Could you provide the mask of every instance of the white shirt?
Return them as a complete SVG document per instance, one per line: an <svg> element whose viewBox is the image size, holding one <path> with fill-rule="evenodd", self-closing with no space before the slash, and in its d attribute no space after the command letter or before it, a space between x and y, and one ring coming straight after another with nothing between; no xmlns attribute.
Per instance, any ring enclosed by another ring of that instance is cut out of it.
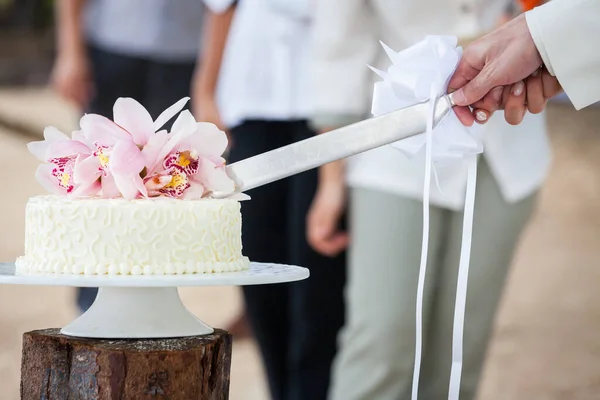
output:
<svg viewBox="0 0 600 400"><path fill-rule="evenodd" d="M373 0L368 2L361 0L320 0L315 3L317 10L314 19L315 56L313 62L312 94L314 114L354 115L360 118L368 117L373 86L378 77L365 66L372 65L385 70L389 63L378 41L383 41L397 52L421 40L427 35L455 35L461 37L471 37L493 29L510 0L421 0L417 1ZM550 165L551 155L544 114L528 115L520 126L512 126L505 122L501 113L496 113L485 126L482 135L485 150L484 154L504 198L509 202L518 201L541 187ZM356 156L349 160L347 179L350 186L379 190L421 200L423 191L424 161L421 156L411 160L389 145ZM458 163L437 168L442 194L432 185L431 204L459 211L463 206L467 172L465 164Z"/></svg>
<svg viewBox="0 0 600 400"><path fill-rule="evenodd" d="M201 0L86 0L83 12L85 38L91 43L106 50L127 55L167 61L194 61L198 54L204 14L204 6Z"/></svg>
<svg viewBox="0 0 600 400"><path fill-rule="evenodd" d="M282 120L307 119L309 110L309 95L308 78L310 30L311 26L309 0L240 0L236 9L228 37L219 77L217 92L217 101L224 124L232 128L247 119ZM215 12L220 12L235 1L229 0L206 0L207 5Z"/></svg>

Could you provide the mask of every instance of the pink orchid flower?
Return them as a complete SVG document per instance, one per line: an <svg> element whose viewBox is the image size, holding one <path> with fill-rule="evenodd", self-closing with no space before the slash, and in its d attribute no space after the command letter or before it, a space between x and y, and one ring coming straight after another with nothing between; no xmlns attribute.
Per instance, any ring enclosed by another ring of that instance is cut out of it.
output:
<svg viewBox="0 0 600 400"><path fill-rule="evenodd" d="M27 146L30 152L37 158L45 163L39 166L35 175L39 183L48 191L55 194L84 195L93 195L97 193L98 187L93 183L85 187L77 187L75 180L75 173L76 165L83 160L91 156L92 152L90 148L85 144L77 140L73 140L63 133L54 127L46 127L44 131L44 140L29 143Z"/></svg>
<svg viewBox="0 0 600 400"><path fill-rule="evenodd" d="M158 162L150 169L150 173L146 180L146 186L149 191L149 195L165 195L171 197L180 197L184 199L195 199L203 197L213 191L234 191L235 185L226 173L225 166L225 160L221 157L228 145L227 135L212 123L198 123L189 111L185 110L179 116L174 123L169 139L157 155Z"/></svg>
<svg viewBox="0 0 600 400"><path fill-rule="evenodd" d="M100 179L103 197L116 197L120 194L127 199L133 199L140 195L147 197L148 193L142 177L139 174L155 164L157 154L167 141L169 136L165 130L155 132L182 109L189 98L182 99L167 109L154 122L146 109L138 102L130 98L119 98L115 103L113 110L114 122L107 118L94 114L88 114L82 117L81 121L82 135L78 138L94 150L93 156L81 162L75 172L75 181L86 187L90 182Z"/></svg>
<svg viewBox="0 0 600 400"><path fill-rule="evenodd" d="M39 167L36 175L41 184L52 193L79 196L123 197L127 199L151 196L164 196L187 199L200 199L215 191L233 193L235 185L226 173L225 162L222 156L227 146L227 135L211 123L197 123L189 111L182 111L174 123L171 135L165 130L158 131L163 125L180 112L189 98L185 97L168 108L154 121L146 109L138 102L130 98L119 98L114 105L114 121L96 114L85 114L80 121L81 130L73 133L71 138L51 126L45 129L43 141L29 143L29 151L46 163ZM236 195L233 198L243 199L248 197Z"/></svg>
<svg viewBox="0 0 600 400"><path fill-rule="evenodd" d="M120 195L129 200L136 198L140 194L144 197L147 193L140 174L145 166L144 159L139 149L128 132L107 118L96 114L86 114L80 120L81 131L74 134L74 138L86 144L92 151L92 156L82 160L76 167L74 177L75 183L84 187L89 185L93 182L100 182L102 197L112 198Z"/></svg>
<svg viewBox="0 0 600 400"><path fill-rule="evenodd" d="M189 100L189 97L184 97L168 108L159 115L154 122L149 112L138 102L131 98L119 98L115 103L113 110L113 118L115 123L130 133L135 144L142 149L141 151L143 155L145 164L147 168L152 167L157 161L157 156L160 151L166 144L170 136L166 130L158 130L182 110L185 105Z"/></svg>

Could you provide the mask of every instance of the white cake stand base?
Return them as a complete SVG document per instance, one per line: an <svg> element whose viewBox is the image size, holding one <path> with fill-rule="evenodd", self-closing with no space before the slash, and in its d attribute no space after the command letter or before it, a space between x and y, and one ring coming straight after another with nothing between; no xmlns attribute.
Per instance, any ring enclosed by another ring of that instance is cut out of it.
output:
<svg viewBox="0 0 600 400"><path fill-rule="evenodd" d="M300 267L272 264L252 263L249 270L240 272L213 274L157 276L99 276L36 274L17 274L13 263L0 263L0 284L49 285L55 286L100 287L95 301L88 311L62 329L61 333L65 335L89 338L116 339L165 338L184 337L211 334L213 329L195 317L181 302L177 287L184 286L214 286L268 284L297 281L308 278L309 270Z"/></svg>
<svg viewBox="0 0 600 400"><path fill-rule="evenodd" d="M99 289L96 299L91 307L80 317L63 328L60 333L70 336L97 338L160 338L193 336L211 334L214 330L191 314L181 301L177 288L173 287L161 288L139 288L104 287Z"/></svg>

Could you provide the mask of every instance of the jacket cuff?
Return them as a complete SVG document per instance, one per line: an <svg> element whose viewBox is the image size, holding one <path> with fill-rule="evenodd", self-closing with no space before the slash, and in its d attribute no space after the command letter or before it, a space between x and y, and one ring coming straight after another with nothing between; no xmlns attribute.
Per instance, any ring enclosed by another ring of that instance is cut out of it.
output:
<svg viewBox="0 0 600 400"><path fill-rule="evenodd" d="M548 71L552 76L556 76L546 49L543 39L543 32L539 22L540 8L534 8L534 9L525 13L525 16L528 27L535 45L541 57L544 64Z"/></svg>

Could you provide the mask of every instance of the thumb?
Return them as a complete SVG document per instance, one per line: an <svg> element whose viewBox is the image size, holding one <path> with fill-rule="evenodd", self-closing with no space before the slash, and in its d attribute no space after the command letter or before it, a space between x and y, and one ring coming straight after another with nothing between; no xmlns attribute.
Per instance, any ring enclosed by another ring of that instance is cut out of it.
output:
<svg viewBox="0 0 600 400"><path fill-rule="evenodd" d="M468 106L482 99L490 90L496 86L498 86L494 80L489 77L490 73L487 73L487 68L485 68L464 86L456 91L453 96L454 102L459 106Z"/></svg>

